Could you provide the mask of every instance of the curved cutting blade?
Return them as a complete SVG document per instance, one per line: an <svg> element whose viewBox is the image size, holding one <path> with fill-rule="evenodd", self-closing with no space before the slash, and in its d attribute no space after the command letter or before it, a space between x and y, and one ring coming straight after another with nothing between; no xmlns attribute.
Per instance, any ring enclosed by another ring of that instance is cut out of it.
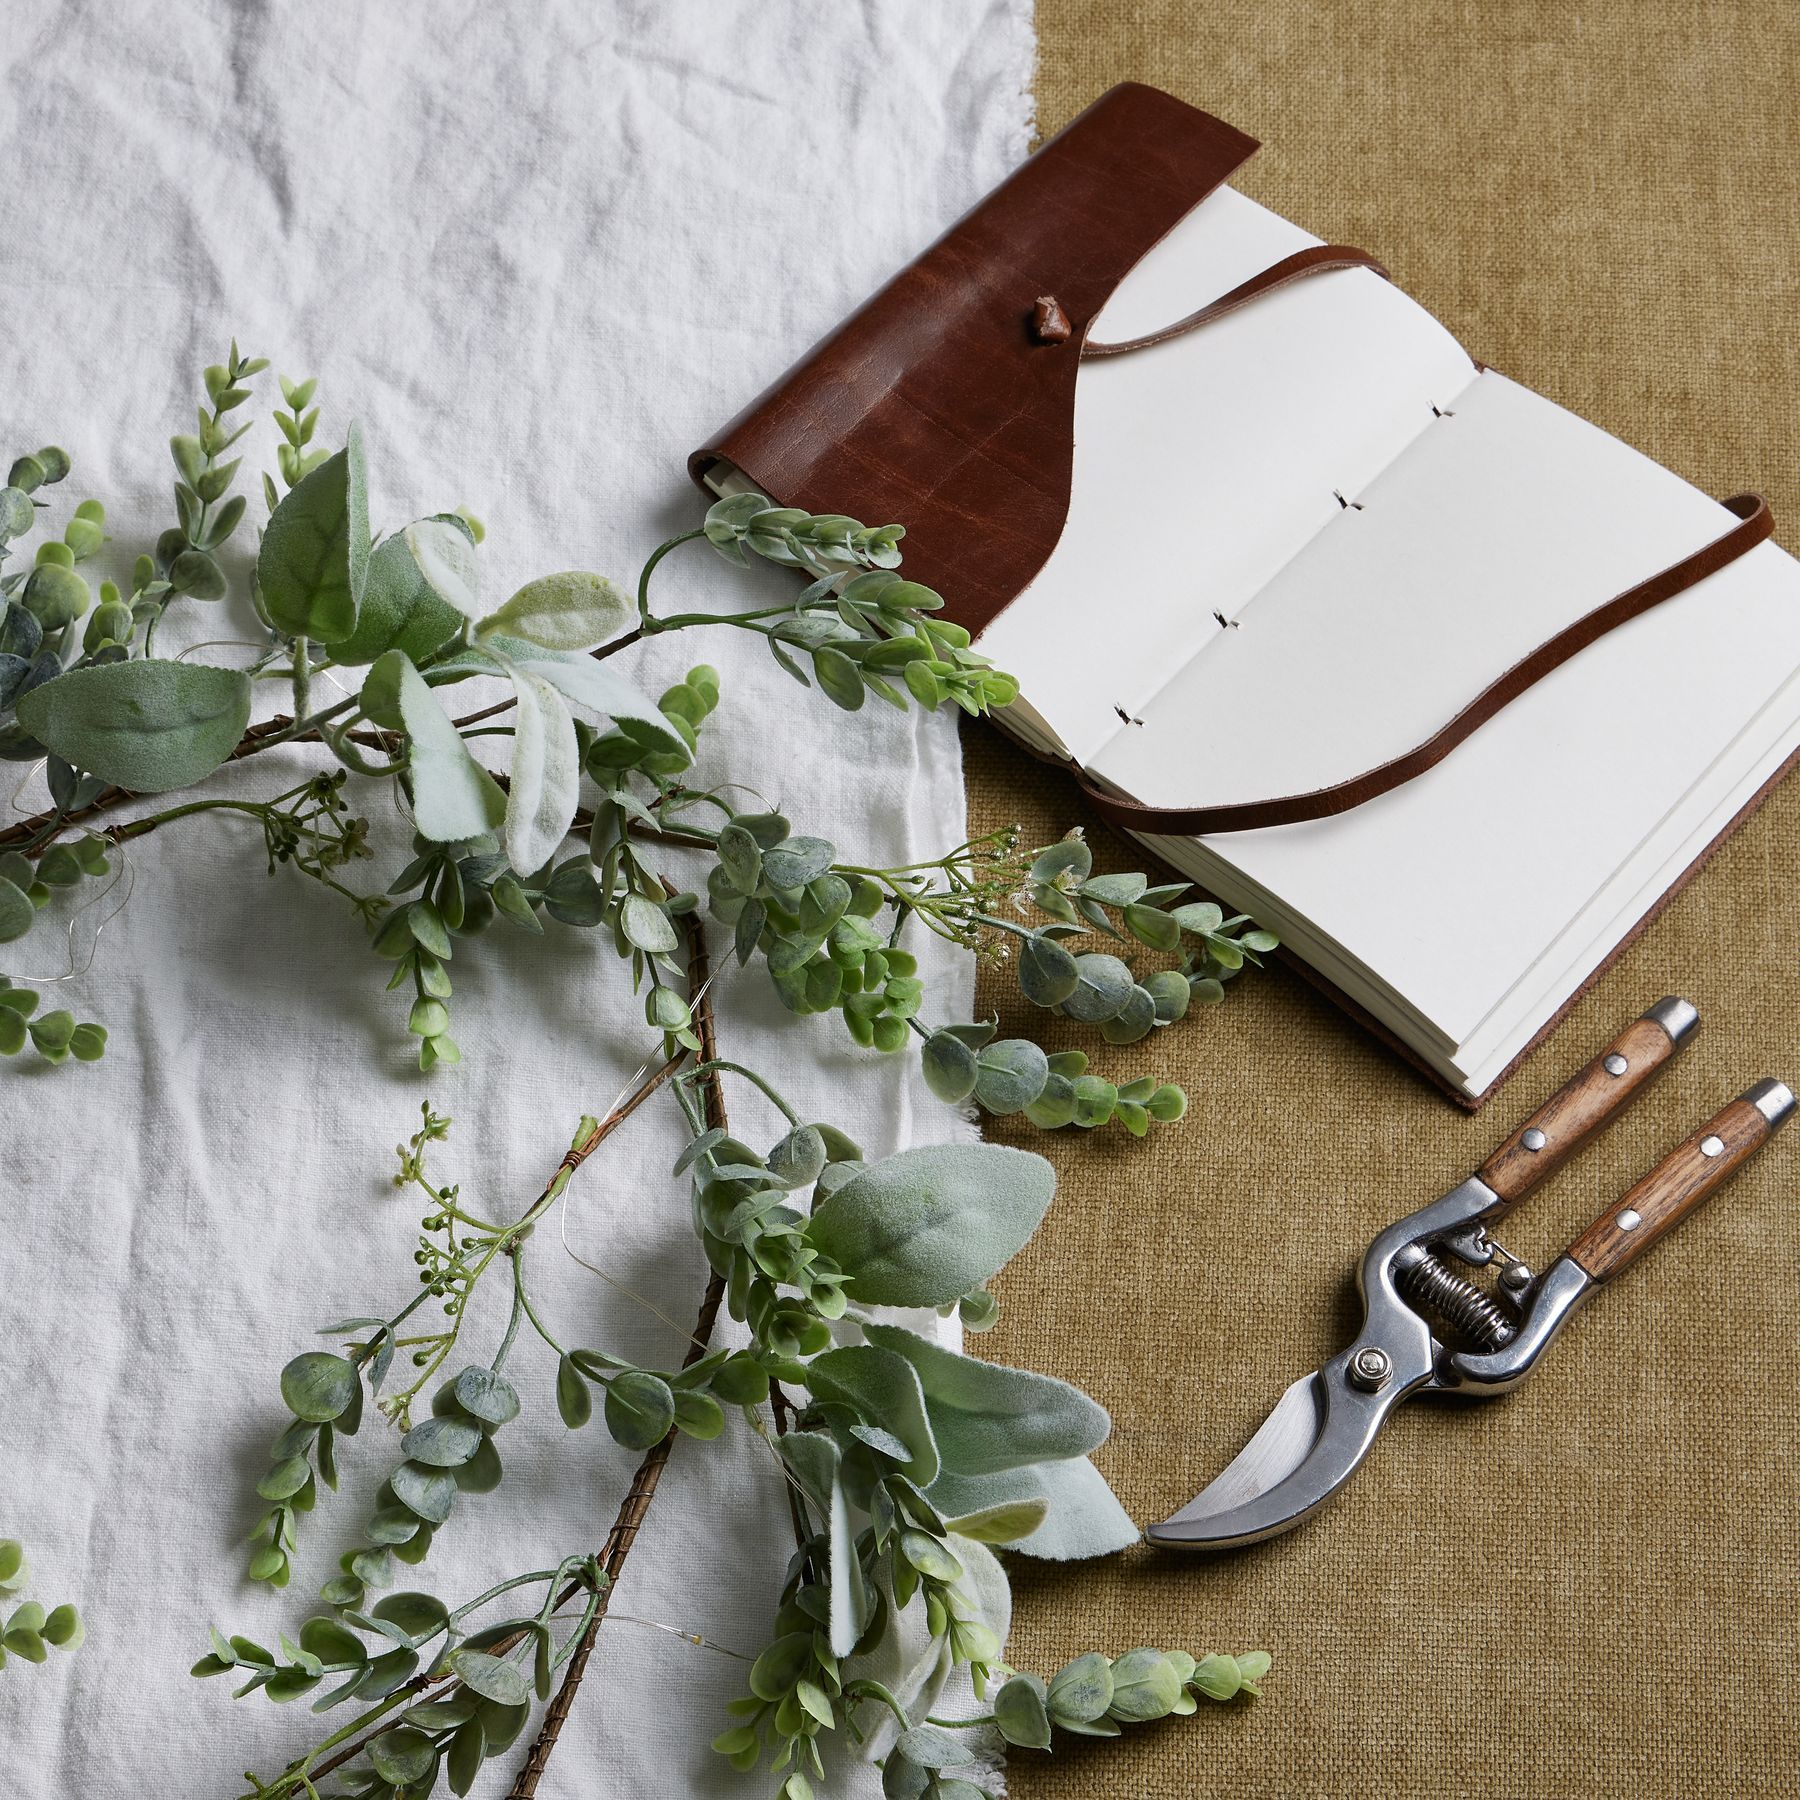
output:
<svg viewBox="0 0 1800 1800"><path fill-rule="evenodd" d="M1366 1345L1358 1344L1290 1385L1243 1451L1193 1502L1145 1532L1150 1542L1173 1547L1214 1549L1246 1544L1279 1534L1302 1521L1332 1497L1358 1467L1391 1409L1431 1377L1430 1356L1408 1358L1412 1367L1394 1367L1386 1384L1373 1394L1347 1380L1350 1361Z"/></svg>

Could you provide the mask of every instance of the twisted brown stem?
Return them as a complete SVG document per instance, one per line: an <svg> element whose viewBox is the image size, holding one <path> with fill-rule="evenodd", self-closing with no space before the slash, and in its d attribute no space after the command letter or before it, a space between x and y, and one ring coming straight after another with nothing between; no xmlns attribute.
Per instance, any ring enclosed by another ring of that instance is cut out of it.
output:
<svg viewBox="0 0 1800 1800"><path fill-rule="evenodd" d="M529 1753L509 1793L508 1800L533 1800L582 1682L597 1633L605 1617L612 1586L609 1582L569 1661L562 1682ZM673 1430L643 1458L608 1535L601 1564L615 1582L648 1510L675 1440ZM716 1026L706 979L706 955L702 930L696 919L689 918L689 993L699 997L694 1012L702 1062L711 1064L717 1061ZM724 1292L724 1278L714 1271L707 1284L694 1331L683 1362L684 1368L705 1353ZM709 1069L704 1082L704 1115L708 1128L729 1129L717 1070Z"/></svg>

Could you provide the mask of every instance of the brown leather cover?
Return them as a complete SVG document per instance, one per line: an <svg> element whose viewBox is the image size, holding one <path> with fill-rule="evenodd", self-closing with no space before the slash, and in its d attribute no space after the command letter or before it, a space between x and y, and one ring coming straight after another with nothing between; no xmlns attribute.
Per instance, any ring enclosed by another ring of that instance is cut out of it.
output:
<svg viewBox="0 0 1800 1800"><path fill-rule="evenodd" d="M947 616L976 634L1036 576L1062 534L1071 490L1075 388L1081 339L1118 284L1149 249L1255 152L1256 140L1157 89L1126 83L1109 91L1027 161L689 460L696 481L723 459L784 506L906 525L906 575L944 593ZM1069 338L1046 342L1032 329L1039 297L1054 297L1073 327Z"/></svg>

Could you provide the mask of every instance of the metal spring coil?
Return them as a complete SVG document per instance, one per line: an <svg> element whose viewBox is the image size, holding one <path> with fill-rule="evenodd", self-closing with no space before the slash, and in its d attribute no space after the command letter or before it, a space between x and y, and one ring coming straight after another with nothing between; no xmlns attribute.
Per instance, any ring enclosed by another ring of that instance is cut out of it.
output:
<svg viewBox="0 0 1800 1800"><path fill-rule="evenodd" d="M1501 1349L1516 1335L1517 1327L1484 1290L1453 1272L1428 1251L1396 1268L1397 1283L1405 1294L1420 1305L1431 1308L1487 1351Z"/></svg>

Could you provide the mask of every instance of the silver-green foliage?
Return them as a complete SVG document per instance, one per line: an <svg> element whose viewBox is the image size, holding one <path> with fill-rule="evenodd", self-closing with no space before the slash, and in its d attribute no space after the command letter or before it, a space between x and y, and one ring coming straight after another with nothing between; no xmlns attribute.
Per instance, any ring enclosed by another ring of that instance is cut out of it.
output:
<svg viewBox="0 0 1800 1800"><path fill-rule="evenodd" d="M12 1659L33 1664L44 1664L50 1647L72 1652L85 1640L85 1629L76 1607L66 1603L47 1610L40 1603L20 1598L30 1573L22 1545L16 1539L0 1539L0 1670Z"/></svg>
<svg viewBox="0 0 1800 1800"><path fill-rule="evenodd" d="M569 1164L515 1222L483 1222L467 1211L458 1190L429 1173L426 1152L449 1123L426 1108L421 1128L401 1152L401 1183L428 1196L416 1258L420 1291L388 1316L351 1317L328 1328L345 1351L303 1351L282 1372L289 1421L259 1491L271 1511L259 1522L252 1574L279 1586L286 1578L296 1521L334 1480L340 1442L355 1429L367 1390L404 1434L363 1543L348 1553L322 1597L337 1610L308 1621L278 1655L242 1638L216 1638L196 1674L236 1673L275 1700L324 1689L317 1706L364 1702L371 1709L335 1743L379 1725L365 1756L345 1769L346 1794L424 1790L446 1775L453 1793L466 1793L484 1760L513 1742L557 1659L551 1586L592 1596L604 1578L590 1565L562 1569L548 1586L535 1622L516 1619L469 1631L462 1622L494 1592L454 1612L424 1594L382 1595L401 1563L418 1563L461 1495L501 1484L494 1435L531 1401L514 1383L522 1322L548 1350L541 1378L570 1431L599 1419L621 1445L651 1450L673 1430L705 1443L739 1410L761 1431L758 1409L780 1385L793 1427L778 1441L797 1499L801 1543L733 1724L716 1742L743 1769L771 1759L786 1793L802 1793L823 1771L821 1744L831 1732L859 1737L892 1713L902 1747L888 1754L890 1783L912 1765L938 1780L929 1736L916 1736L944 1677L957 1665L995 1689L996 1712L1024 1716L1002 1655L1005 1577L989 1546L1038 1556L1101 1555L1136 1538L1090 1460L1109 1428L1105 1411L1056 1378L963 1357L875 1310L892 1299L949 1311L986 1299L986 1284L1024 1244L1052 1196L1048 1164L1017 1150L971 1144L908 1152L870 1163L842 1131L790 1115L788 1130L765 1152L706 1124L698 1086L738 1069L699 1063L674 1079L693 1134L675 1169L690 1185L693 1217L747 1349L714 1349L675 1369L653 1370L598 1349L567 1348L529 1297L524 1250L531 1229L555 1205ZM1214 1658L1202 1666L1138 1654L1099 1666L1112 1683L1091 1715L1061 1694L1045 1713L1072 1731L1187 1709L1185 1688L1214 1692L1222 1681ZM494 1357L440 1375L459 1342L469 1294L490 1269L509 1272L515 1292L512 1322ZM307 1762L256 1791L270 1797L300 1792ZM421 1674L431 1694L396 1712L394 1696ZM401 1387L391 1374L399 1345L409 1346L416 1377ZM406 1322L425 1304L441 1304L441 1331ZM581 1153L597 1128L585 1119L572 1148ZM437 1381L422 1419L412 1408Z"/></svg>

